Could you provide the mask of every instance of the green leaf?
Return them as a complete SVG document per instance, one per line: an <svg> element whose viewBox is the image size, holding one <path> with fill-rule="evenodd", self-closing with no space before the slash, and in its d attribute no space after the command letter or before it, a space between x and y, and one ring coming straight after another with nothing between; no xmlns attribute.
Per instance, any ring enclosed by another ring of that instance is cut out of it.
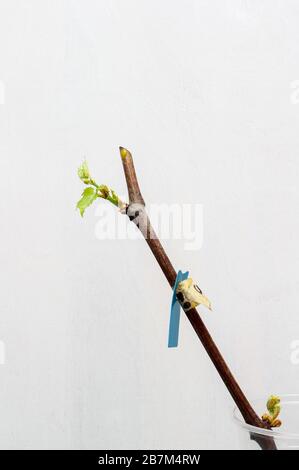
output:
<svg viewBox="0 0 299 470"><path fill-rule="evenodd" d="M98 196L95 188L91 187L88 187L83 191L81 199L78 202L76 207L78 208L82 217L83 217L85 211L87 207L89 207Z"/></svg>

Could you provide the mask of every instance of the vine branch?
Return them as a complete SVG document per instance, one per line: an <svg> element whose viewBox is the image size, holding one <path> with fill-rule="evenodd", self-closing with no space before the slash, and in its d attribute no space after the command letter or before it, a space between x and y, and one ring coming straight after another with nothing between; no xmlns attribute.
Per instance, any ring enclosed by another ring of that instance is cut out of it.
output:
<svg viewBox="0 0 299 470"><path fill-rule="evenodd" d="M87 186L83 192L80 200L78 201L77 205L82 217L87 208L98 198L102 198L109 201L119 208L121 213L126 214L133 223L138 227L150 249L155 257L169 284L173 288L177 274L152 226L145 209L145 203L140 190L131 153L123 147L119 147L129 196L129 203L123 202L113 190L107 186L97 184L90 174L86 160L78 169L78 175L82 182ZM271 426L267 420L263 420L257 415L247 399L225 361L218 348L196 309L193 308L186 311L183 309L192 326L232 397L240 411L246 423L253 426L266 429L271 429ZM263 450L275 450L276 446L273 438L268 436L260 436L251 432L251 438L257 441L260 446Z"/></svg>

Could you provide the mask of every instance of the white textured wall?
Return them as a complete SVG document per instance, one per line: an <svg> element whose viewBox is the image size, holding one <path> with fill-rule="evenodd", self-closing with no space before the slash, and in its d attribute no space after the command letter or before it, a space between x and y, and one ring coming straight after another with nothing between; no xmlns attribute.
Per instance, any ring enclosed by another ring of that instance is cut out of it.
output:
<svg viewBox="0 0 299 470"><path fill-rule="evenodd" d="M168 350L166 344L170 290L144 241L100 241L95 238L96 212L92 207L82 221L73 208L82 188L75 170L85 155L96 177L125 195L125 186L117 145L125 145L133 151L144 195L149 202L203 203L204 211L204 246L199 252L185 251L183 241L164 242L176 268L189 269L207 290L214 306L214 313L203 313L207 325L249 397L266 396L270 393L298 392L299 365L290 363L291 342L299 338L298 309L298 199L299 106L291 88L299 78L299 5L297 1L135 0L0 0L0 73L2 102L0 106L1 210L0 339L5 343L6 361L0 368L0 448L237 448L237 432L231 420L232 401L188 323L183 317L179 350Z"/></svg>

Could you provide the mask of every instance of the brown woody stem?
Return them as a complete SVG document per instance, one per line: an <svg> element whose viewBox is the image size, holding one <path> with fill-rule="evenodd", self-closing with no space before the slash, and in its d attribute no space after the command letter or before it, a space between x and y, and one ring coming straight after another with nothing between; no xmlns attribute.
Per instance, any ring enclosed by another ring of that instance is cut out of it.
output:
<svg viewBox="0 0 299 470"><path fill-rule="evenodd" d="M122 147L120 147L121 156L128 189L129 197L130 202L127 209L127 215L137 226L142 233L146 241L162 270L171 287L173 287L176 279L177 274L173 266L152 227L145 210L145 204L140 191L131 153ZM261 428L268 428L255 412L237 382L225 361L206 327L195 308L185 312L185 313L213 363L247 424ZM263 450L275 450L276 448L274 441L271 437L260 437L255 436L254 438L260 445Z"/></svg>
<svg viewBox="0 0 299 470"><path fill-rule="evenodd" d="M129 199L129 204L133 203L138 204L145 206L145 204L139 188L138 182L131 153L126 149L120 146L120 152L123 164L124 171L127 184Z"/></svg>

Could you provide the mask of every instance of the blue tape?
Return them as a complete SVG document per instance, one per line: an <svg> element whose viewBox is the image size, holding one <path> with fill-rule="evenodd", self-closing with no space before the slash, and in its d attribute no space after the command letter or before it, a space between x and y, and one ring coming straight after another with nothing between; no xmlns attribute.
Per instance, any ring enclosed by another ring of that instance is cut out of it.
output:
<svg viewBox="0 0 299 470"><path fill-rule="evenodd" d="M170 320L169 325L168 346L169 348L178 346L179 327L180 323L180 305L176 297L176 293L177 287L180 282L185 280L188 278L189 272L182 273L182 271L178 271L178 272L173 289L173 293L171 305Z"/></svg>

